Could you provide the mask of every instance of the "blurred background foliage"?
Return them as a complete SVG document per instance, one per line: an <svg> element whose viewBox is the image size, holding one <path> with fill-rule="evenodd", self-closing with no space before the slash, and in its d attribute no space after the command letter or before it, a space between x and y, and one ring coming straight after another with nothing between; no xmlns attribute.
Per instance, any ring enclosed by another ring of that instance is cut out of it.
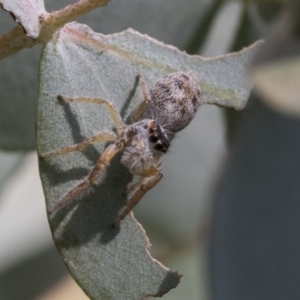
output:
<svg viewBox="0 0 300 300"><path fill-rule="evenodd" d="M163 166L165 175L164 182L148 194L135 210L135 216L143 224L152 244L151 254L166 265L184 275L179 286L163 297L169 299L213 299L300 299L297 281L299 273L299 244L297 237L299 226L299 189L297 185L299 175L297 157L299 145L299 119L285 115L265 104L263 97L258 91L251 97L248 108L242 113L210 106L202 107L193 123L175 140L173 149ZM54 248L47 222L42 190L38 176L36 155L32 152L35 148L35 119L38 90L38 64L41 46L24 50L0 62L1 94L0 111L0 178L0 299L88 299L69 277L61 259ZM293 49L299 50L299 24L287 25L279 21L286 1L251 1L175 0L163 1L147 0L113 0L107 7L96 10L78 20L88 25L95 31L107 34L121 31L130 27L189 53L210 57L239 50L274 31L263 53L280 53L272 60L287 59ZM0 10L0 35L7 32L16 25L8 13ZM284 46L272 43L284 25L291 37ZM59 9L74 1L46 1L45 5L48 11ZM300 11L295 8L287 10L282 14L291 14ZM264 54L258 61L258 66L268 60ZM296 1L288 4L295 6Z"/></svg>

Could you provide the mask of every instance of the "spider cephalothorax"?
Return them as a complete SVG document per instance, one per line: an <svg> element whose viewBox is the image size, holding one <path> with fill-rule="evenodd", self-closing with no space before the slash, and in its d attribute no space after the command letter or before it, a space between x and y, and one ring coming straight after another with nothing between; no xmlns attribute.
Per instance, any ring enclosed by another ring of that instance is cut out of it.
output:
<svg viewBox="0 0 300 300"><path fill-rule="evenodd" d="M166 153L169 146L169 140L166 134L163 129L156 121L149 119L143 119L131 125L128 125L127 129L131 132L132 136L129 143L124 149L123 154L121 160L121 164L125 165L132 174L137 175L143 176L149 169L159 161L164 153Z"/></svg>
<svg viewBox="0 0 300 300"><path fill-rule="evenodd" d="M193 118L200 104L200 85L193 72L179 72L172 73L156 82L152 89L148 92L145 84L141 77L141 84L144 100L131 115L131 124L127 125L123 123L122 119L114 104L107 100L97 98L58 96L61 101L72 102L80 102L94 104L101 104L106 105L117 133L104 131L78 144L45 153L40 156L44 158L62 154L66 154L75 151L80 151L88 145L93 143L113 141L104 151L95 166L87 177L80 183L59 200L49 212L50 213L54 212L66 203L84 192L91 186L101 183L104 177L105 170L113 158L118 152L123 151L121 159L121 163L125 165L132 174L140 177L137 182L127 187L126 192L128 198L126 207L119 215L115 221L114 225L118 224L131 210L138 202L148 190L155 186L162 179L162 174L160 168L163 157L167 151L176 132L181 130L188 125Z"/></svg>

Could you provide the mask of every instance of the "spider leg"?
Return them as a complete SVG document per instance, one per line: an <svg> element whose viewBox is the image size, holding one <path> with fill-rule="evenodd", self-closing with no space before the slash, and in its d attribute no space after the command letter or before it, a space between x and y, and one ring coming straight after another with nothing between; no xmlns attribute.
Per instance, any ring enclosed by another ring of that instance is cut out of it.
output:
<svg viewBox="0 0 300 300"><path fill-rule="evenodd" d="M142 76L143 75L138 75L138 77L142 92L143 96L143 101L131 114L130 119L131 123L134 123L138 121L141 117L149 105L151 101L151 97L149 93L145 82Z"/></svg>
<svg viewBox="0 0 300 300"><path fill-rule="evenodd" d="M116 133L103 131L96 135L88 139L87 139L80 143L63 148L55 150L42 154L41 157L44 158L50 157L58 155L65 154L76 151L80 151L90 144L101 143L99 142L115 141L117 138ZM60 95L58 97L59 100L67 102L81 102L91 104L104 104L109 112L114 126L118 131L124 126L120 115L117 109L114 104L107 100L100 98L76 97L71 97Z"/></svg>
<svg viewBox="0 0 300 300"><path fill-rule="evenodd" d="M117 226L120 221L125 218L128 214L133 208L141 199L147 191L154 187L161 179L163 175L159 169L155 167L152 167L147 173L146 175L141 177L139 181L127 190L128 193L128 191L133 194L132 195L127 201L127 205L125 208L118 216L115 220L113 224L113 226Z"/></svg>
<svg viewBox="0 0 300 300"><path fill-rule="evenodd" d="M87 147L88 145L102 142L115 141L117 138L116 134L112 132L103 131L96 135L79 143L59 149L50 151L45 153L41 154L41 158L45 158L52 157L58 155L66 154L71 152L80 151Z"/></svg>
<svg viewBox="0 0 300 300"><path fill-rule="evenodd" d="M50 214L54 212L74 198L80 195L89 188L98 184L101 183L104 178L105 171L108 166L110 162L116 154L124 149L124 143L117 141L113 144L112 144L107 148L105 150L97 162L97 163L87 177L80 183L76 187L72 189L64 196L48 211Z"/></svg>
<svg viewBox="0 0 300 300"><path fill-rule="evenodd" d="M122 126L123 128L123 122L121 117L116 107L113 103L108 100L103 99L101 98L81 97L71 97L63 95L59 95L57 99L67 102L78 102L92 104L104 104L110 114L114 126L118 131Z"/></svg>

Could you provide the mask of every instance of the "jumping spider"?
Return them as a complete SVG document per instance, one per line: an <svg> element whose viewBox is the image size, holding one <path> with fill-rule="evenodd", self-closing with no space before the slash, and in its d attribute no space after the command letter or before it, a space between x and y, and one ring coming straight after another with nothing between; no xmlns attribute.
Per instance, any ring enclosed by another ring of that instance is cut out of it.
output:
<svg viewBox="0 0 300 300"><path fill-rule="evenodd" d="M107 109L117 133L104 131L80 143L60 149L51 151L40 155L44 158L82 150L90 144L101 142L114 141L104 151L94 167L87 177L65 195L50 209L48 213L53 213L68 202L83 193L92 186L100 184L104 178L105 171L113 157L119 152L123 151L121 162L134 175L141 176L137 182L128 186L125 192L127 196L127 205L115 220L114 225L118 224L132 209L138 203L145 193L156 185L162 178L161 166L162 160L170 145L170 141L174 138L175 134L187 126L193 118L200 104L200 96L201 92L200 85L193 72L175 72L157 81L149 93L145 83L139 75L144 101L133 112L130 117L130 125L124 124L120 115L114 104L107 100L99 98L71 97L61 95L57 98L66 102L80 102L90 104L103 104Z"/></svg>

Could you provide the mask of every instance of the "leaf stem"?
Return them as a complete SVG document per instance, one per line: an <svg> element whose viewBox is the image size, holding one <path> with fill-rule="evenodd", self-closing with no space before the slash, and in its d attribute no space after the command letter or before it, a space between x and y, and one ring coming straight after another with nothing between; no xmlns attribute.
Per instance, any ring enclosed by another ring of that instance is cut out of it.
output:
<svg viewBox="0 0 300 300"><path fill-rule="evenodd" d="M41 17L44 17L42 21L42 28L41 33L38 39L42 42L48 41L56 30L62 27L67 23L71 22L75 20L82 15L88 13L96 8L107 5L110 0L79 0L78 2L70 5L58 11L56 11ZM49 36L50 33L50 38Z"/></svg>
<svg viewBox="0 0 300 300"><path fill-rule="evenodd" d="M30 37L26 36L24 29L20 26L18 26L14 28L9 32L1 36L0 37L0 60L5 57L13 54L25 48L30 48L36 44L37 44L37 41L36 41Z"/></svg>
<svg viewBox="0 0 300 300"><path fill-rule="evenodd" d="M35 40L30 37L26 36L24 29L20 26L15 27L8 33L0 36L0 60L5 57L13 54L25 48L29 48L33 46L38 43L46 44L52 37L57 30L62 27L67 23L76 20L80 16L84 14L88 13L94 9L102 6L106 6L111 0L80 0L73 4L67 6L59 11L55 11L51 13L42 14L39 16L40 20L40 33L37 39Z"/></svg>

